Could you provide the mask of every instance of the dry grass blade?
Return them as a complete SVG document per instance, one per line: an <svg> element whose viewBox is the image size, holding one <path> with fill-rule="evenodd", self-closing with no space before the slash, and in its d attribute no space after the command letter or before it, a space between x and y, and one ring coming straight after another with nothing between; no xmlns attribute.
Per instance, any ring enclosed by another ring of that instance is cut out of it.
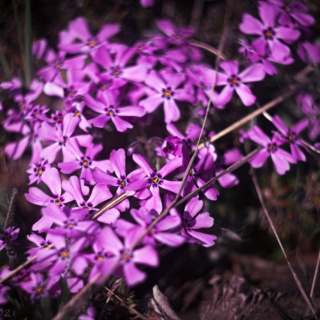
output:
<svg viewBox="0 0 320 320"><path fill-rule="evenodd" d="M319 250L318 259L317 257L317 262L314 275L312 283L312 286L310 292L310 298L312 299L313 297L315 286L316 281L318 276L320 261L320 252Z"/></svg>
<svg viewBox="0 0 320 320"><path fill-rule="evenodd" d="M98 211L96 212L92 218L92 219L96 219L97 218L108 210L110 209L121 202L128 197L126 194L126 192L124 192L122 193L113 199L105 205Z"/></svg>
<svg viewBox="0 0 320 320"><path fill-rule="evenodd" d="M297 91L294 89L292 89L287 92L273 100L268 103L259 109L253 112L236 122L212 137L209 141L206 142L199 145L199 149L200 149L217 140L227 134L240 127L254 118L268 110L277 105L295 93Z"/></svg>
<svg viewBox="0 0 320 320"><path fill-rule="evenodd" d="M4 277L0 279L0 284L4 283L6 281L17 273L32 262L36 259L37 259L37 255L35 255L16 268ZM51 245L46 248L49 249L53 247L53 244L51 244Z"/></svg>
<svg viewBox="0 0 320 320"><path fill-rule="evenodd" d="M319 154L320 154L320 150L317 149L309 143L303 139L301 138L299 138L302 143L310 149L315 152ZM263 112L263 114L267 120L268 119L271 123L272 121L272 116L266 112Z"/></svg>
<svg viewBox="0 0 320 320"><path fill-rule="evenodd" d="M269 222L271 227L280 247L285 258L289 268L298 287L302 295L313 314L315 319L318 319L316 315L315 311L310 300L307 295L302 286L301 283L292 267L290 262L283 247L280 239L275 228L263 199L262 193L255 172L253 168L251 167L250 173L258 195L261 205Z"/></svg>
<svg viewBox="0 0 320 320"><path fill-rule="evenodd" d="M306 75L314 70L314 67L317 67L317 64L312 65L314 66L310 65L306 66L306 67L294 76L293 79L298 82L299 81L305 77Z"/></svg>
<svg viewBox="0 0 320 320"><path fill-rule="evenodd" d="M221 52L219 52L219 50L214 48L211 46L205 43L195 40L190 40L190 45L198 47L214 54L215 55L219 56L221 60L225 60L228 58Z"/></svg>
<svg viewBox="0 0 320 320"><path fill-rule="evenodd" d="M80 300L85 293L94 285L97 280L101 275L99 272L93 279L89 282L72 298L60 311L52 320L61 320L67 311L71 309L76 303L76 302Z"/></svg>
<svg viewBox="0 0 320 320"><path fill-rule="evenodd" d="M224 175L232 172L241 166L245 163L257 153L261 150L262 147L258 147L258 148L254 150L250 153L235 163L230 166L218 175L207 182L186 196L181 199L181 200L177 202L175 206L178 206L191 198L196 195L202 190L210 185L216 181Z"/></svg>
<svg viewBox="0 0 320 320"><path fill-rule="evenodd" d="M144 320L149 320L146 317L139 313L139 312L129 305L126 305L120 297L119 297L112 291L106 287L104 288L117 299L127 308L132 312L136 314L139 317Z"/></svg>
<svg viewBox="0 0 320 320"><path fill-rule="evenodd" d="M8 205L8 209L4 226L4 231L6 230L11 218L13 217L13 205L16 195L18 194L18 190L15 188L14 187L11 193L10 197L8 201L9 207Z"/></svg>
<svg viewBox="0 0 320 320"><path fill-rule="evenodd" d="M80 299L82 299L84 295L96 282L100 277L101 275L101 279L99 281L99 287L97 284L96 288L101 288L100 285L102 285L109 277L115 270L118 266L118 265L121 260L120 256L104 275L98 274L89 282L71 299L59 312L52 320L61 320L65 314L73 308L78 301L79 304ZM96 289L92 289L92 293L94 293Z"/></svg>
<svg viewBox="0 0 320 320"><path fill-rule="evenodd" d="M299 138L301 142L313 151L319 154L320 154L320 150L317 149L313 146L303 139Z"/></svg>

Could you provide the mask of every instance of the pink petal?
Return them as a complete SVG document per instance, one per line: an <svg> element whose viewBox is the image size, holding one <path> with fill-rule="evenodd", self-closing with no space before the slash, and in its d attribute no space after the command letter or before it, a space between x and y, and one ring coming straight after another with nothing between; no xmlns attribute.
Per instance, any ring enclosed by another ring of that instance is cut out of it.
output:
<svg viewBox="0 0 320 320"><path fill-rule="evenodd" d="M249 106L253 104L255 102L256 98L252 93L249 87L246 85L242 83L239 83L238 86L235 87L235 89L240 98L245 106Z"/></svg>

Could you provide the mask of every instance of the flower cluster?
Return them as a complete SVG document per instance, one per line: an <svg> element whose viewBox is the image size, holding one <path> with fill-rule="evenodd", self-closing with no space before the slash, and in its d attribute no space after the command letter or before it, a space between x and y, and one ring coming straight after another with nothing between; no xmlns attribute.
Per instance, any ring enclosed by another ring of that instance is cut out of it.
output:
<svg viewBox="0 0 320 320"><path fill-rule="evenodd" d="M31 301L47 296L56 297L61 293L60 278L64 278L72 294L79 291L85 283L99 275L98 281L109 272L118 277L124 277L127 284L133 286L145 279L146 273L137 268L139 264L155 267L159 265L157 249L164 245L175 247L187 242L209 247L215 244L216 236L197 229L210 228L215 222L208 212L201 212L204 203L196 195L186 203L183 214L174 209L167 216L153 225L153 221L168 207L181 187L181 180L188 166L194 147L193 143L200 135L201 127L195 124L187 126L185 135L180 132L175 124L188 109L184 106L206 106L210 98L214 107L223 108L231 99L235 90L244 106L251 106L256 99L248 85L264 79L265 73L272 74L275 68L269 61L285 64L293 62L289 47L278 39L291 43L300 37L299 25L308 26L315 22L305 12L304 6L293 5L283 8L279 0L271 3L259 2L259 11L263 23L245 13L240 28L242 32L260 36L252 44L241 48L250 64L240 72L237 60L220 62L221 72L200 62L203 54L189 41L194 32L191 28L177 28L168 20L156 21L161 33L153 33L147 40L137 42L131 47L109 40L121 30L119 24L105 24L95 36L90 31L87 21L82 16L70 22L67 30L61 31L57 53L43 38L33 45L33 55L45 64L35 72L37 76L25 92L20 79L0 83L9 98L2 103L7 114L3 124L5 130L20 135L20 140L6 144L5 153L9 159L16 160L30 147L32 151L28 172L31 185L38 184L47 185L46 193L36 186L31 186L25 196L28 201L41 207L42 217L32 227L33 233L27 237L35 246L25 253L30 257L38 256L29 267L10 280L11 287L19 286L30 295ZM165 138L155 149L159 161L153 166L150 160L131 148L130 155L136 167L127 173L125 149L112 150L108 159L95 160L104 146L93 135L93 129L109 126L118 132L127 133L148 114L153 113L162 104L164 112L164 121L171 136ZM251 161L252 167L261 167L270 154L280 175L289 169L288 162L305 161L305 155L297 145L302 145L298 135L309 123L305 119L288 131L279 117L275 116L272 121L280 133L275 133L271 141L257 126L243 138L249 138L264 147ZM188 174L186 183L181 191L181 196L186 196L222 172L224 167L236 162L243 157L236 147L223 153L217 151L213 144L208 143L199 152ZM1 237L1 249L8 245L13 245L19 231L11 227ZM228 173L217 180L224 189L240 183L235 175ZM201 191L208 200L217 200L220 193L213 182ZM55 97L55 106L41 105L36 101L43 94ZM123 199L108 209L100 211L102 205L123 195ZM1 286L0 302L6 301L5 296L10 287ZM278 147L286 143L290 144L292 155ZM124 219L124 212L129 210L133 223ZM141 1L144 6L151 6L154 1ZM217 91L211 89L215 74ZM1 272L1 278L11 271L7 268ZM303 49L314 45L303 42ZM61 180L61 174L70 176ZM215 135L209 132L208 139Z"/></svg>
<svg viewBox="0 0 320 320"><path fill-rule="evenodd" d="M287 4L281 0L269 0L268 2L260 1L258 8L261 21L246 13L242 17L242 23L238 26L242 32L248 35L259 36L250 43L245 39L241 40L242 47L238 51L243 53L245 58L253 63L262 62L265 72L270 75L277 74L278 70L271 62L287 65L294 63L289 46L297 41L297 53L301 59L306 63L310 60L317 63L320 62L320 47L313 44L307 41L307 36L310 35L310 27L315 23L315 19L311 15L307 14L308 8L299 1L294 1L290 4Z"/></svg>

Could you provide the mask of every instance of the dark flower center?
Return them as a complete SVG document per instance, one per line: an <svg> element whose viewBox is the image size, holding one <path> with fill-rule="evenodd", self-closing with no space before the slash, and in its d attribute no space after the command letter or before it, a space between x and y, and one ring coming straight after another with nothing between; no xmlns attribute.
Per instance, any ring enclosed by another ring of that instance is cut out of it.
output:
<svg viewBox="0 0 320 320"><path fill-rule="evenodd" d="M157 186L161 184L162 178L160 174L157 174L153 173L150 178L149 183L151 183L152 186Z"/></svg>
<svg viewBox="0 0 320 320"><path fill-rule="evenodd" d="M170 87L166 87L168 88L162 90L162 97L168 99L169 99L173 96L173 92Z"/></svg>
<svg viewBox="0 0 320 320"><path fill-rule="evenodd" d="M273 39L274 34L274 30L273 32L272 28L269 28L265 30L264 33L266 39Z"/></svg>
<svg viewBox="0 0 320 320"><path fill-rule="evenodd" d="M93 48L96 44L96 41L92 40L88 43L89 47Z"/></svg>
<svg viewBox="0 0 320 320"><path fill-rule="evenodd" d="M283 8L286 13L290 13L291 11L289 7L286 6Z"/></svg>
<svg viewBox="0 0 320 320"><path fill-rule="evenodd" d="M41 286L38 286L35 291L37 292L35 293L41 293L43 289Z"/></svg>
<svg viewBox="0 0 320 320"><path fill-rule="evenodd" d="M274 144L269 144L267 148L268 148L268 150L272 153L276 151L277 150L277 146Z"/></svg>
<svg viewBox="0 0 320 320"><path fill-rule="evenodd" d="M231 78L228 79L228 83L229 82L231 86L238 86L239 84L240 78L235 75L232 75Z"/></svg>
<svg viewBox="0 0 320 320"><path fill-rule="evenodd" d="M67 258L68 256L68 252L66 251L62 251L61 254L62 259L63 258Z"/></svg>

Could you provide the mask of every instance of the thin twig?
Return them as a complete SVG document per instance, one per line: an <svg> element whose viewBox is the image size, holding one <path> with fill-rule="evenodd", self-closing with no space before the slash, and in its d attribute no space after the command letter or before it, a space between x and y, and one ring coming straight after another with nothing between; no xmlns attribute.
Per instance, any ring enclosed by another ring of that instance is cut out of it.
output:
<svg viewBox="0 0 320 320"><path fill-rule="evenodd" d="M126 305L120 297L119 297L112 291L106 287L105 288L110 294L114 295L116 299L117 299L126 307L132 312L136 314L139 317L144 320L149 320L146 317L139 313L139 312L129 305Z"/></svg>
<svg viewBox="0 0 320 320"><path fill-rule="evenodd" d="M298 139L302 142L302 143L313 151L319 154L320 154L320 150L317 149L309 143L308 142L301 138ZM265 112L263 112L263 114L267 120L268 119L271 123L272 121L272 117L269 113Z"/></svg>
<svg viewBox="0 0 320 320"><path fill-rule="evenodd" d="M126 192L124 192L122 193L113 199L105 205L98 211L97 211L91 219L95 219L97 218L108 210L115 206L127 198Z"/></svg>
<svg viewBox="0 0 320 320"><path fill-rule="evenodd" d="M299 138L300 141L309 148L313 151L319 154L320 154L320 150L317 149L313 146L303 139Z"/></svg>
<svg viewBox="0 0 320 320"><path fill-rule="evenodd" d="M313 296L315 287L315 285L317 278L319 269L320 261L320 250L319 252L317 262L314 275L312 283L312 285L310 293L310 297L312 300Z"/></svg>
<svg viewBox="0 0 320 320"><path fill-rule="evenodd" d="M6 218L4 226L4 232L7 228L7 226L9 221L12 214L12 209L14 201L15 198L18 193L18 190L15 188L14 187L11 193L10 198L8 202L9 202L9 205Z"/></svg>
<svg viewBox="0 0 320 320"><path fill-rule="evenodd" d="M13 270L4 277L0 279L0 284L1 284L6 281L21 270L32 262L36 259L37 259L37 254L26 261L15 269ZM49 249L53 247L53 244L52 244L48 246L47 249Z"/></svg>
<svg viewBox="0 0 320 320"><path fill-rule="evenodd" d="M98 274L79 291L59 312L52 320L61 320L67 311L72 308L77 301L92 287L101 275L99 272Z"/></svg>
<svg viewBox="0 0 320 320"><path fill-rule="evenodd" d="M226 60L227 58L223 53L218 51L218 49L216 49L213 47L205 43L195 40L191 40L189 41L190 45L195 46L208 51L209 52L213 53L215 55L219 56L221 60Z"/></svg>
<svg viewBox="0 0 320 320"><path fill-rule="evenodd" d="M228 127L212 137L211 139L199 145L199 149L200 149L217 140L227 134L240 127L252 119L256 117L266 111L277 105L292 95L296 92L296 89L291 89L282 95L271 101L259 109L256 110L238 121L234 123Z"/></svg>
<svg viewBox="0 0 320 320"><path fill-rule="evenodd" d="M317 64L313 64L315 65L308 65L302 70L296 74L293 78L294 80L298 82L299 81L303 78L309 73L314 70L315 67L317 67Z"/></svg>
<svg viewBox="0 0 320 320"><path fill-rule="evenodd" d="M317 319L318 319L312 304L304 290L294 270L293 269L284 249L280 239L278 235L274 225L272 221L266 206L264 202L263 196L254 170L251 166L250 171L250 173L258 195L261 205L269 222L271 227L280 247L288 265L290 270L297 285L302 295L313 314L316 320Z"/></svg>
<svg viewBox="0 0 320 320"><path fill-rule="evenodd" d="M71 299L59 312L52 320L61 320L65 314L67 312L71 310L74 306L77 301L81 299L86 292L93 286L100 277L101 275L101 280L100 278L99 283L101 285L105 283L105 282L118 266L120 261L121 261L121 257L118 257L114 262L114 264L108 269L106 273L102 275L100 273L98 274L89 282ZM96 292L94 291L101 287L97 285L96 289L93 289L92 292Z"/></svg>
<svg viewBox="0 0 320 320"><path fill-rule="evenodd" d="M219 179L226 174L232 172L241 166L245 163L262 149L262 147L258 147L258 148L254 150L238 161L230 166L218 175L207 182L186 196L176 203L175 207L178 206L197 194L202 190Z"/></svg>

